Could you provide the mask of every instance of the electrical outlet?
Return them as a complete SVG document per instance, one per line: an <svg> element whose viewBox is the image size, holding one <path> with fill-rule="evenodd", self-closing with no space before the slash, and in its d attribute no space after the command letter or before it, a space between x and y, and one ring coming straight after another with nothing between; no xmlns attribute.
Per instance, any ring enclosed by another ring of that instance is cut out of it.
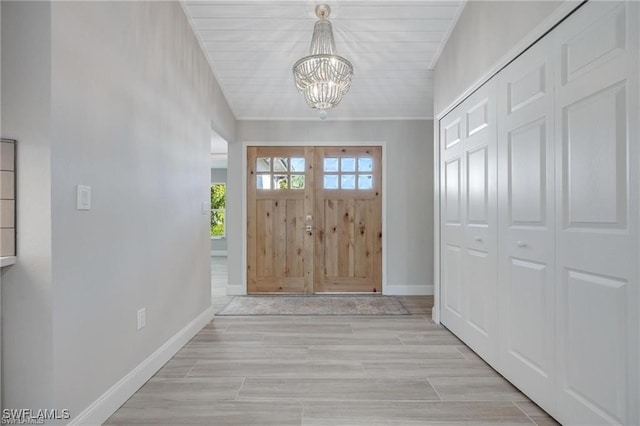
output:
<svg viewBox="0 0 640 426"><path fill-rule="evenodd" d="M143 308L137 311L137 329L139 330L143 328L146 324L146 308Z"/></svg>

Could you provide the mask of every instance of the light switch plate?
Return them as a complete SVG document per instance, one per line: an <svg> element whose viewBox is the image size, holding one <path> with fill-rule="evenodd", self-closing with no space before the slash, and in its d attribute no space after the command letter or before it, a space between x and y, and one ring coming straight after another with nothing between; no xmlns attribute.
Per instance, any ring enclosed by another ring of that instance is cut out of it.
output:
<svg viewBox="0 0 640 426"><path fill-rule="evenodd" d="M146 323L146 308L142 308L137 311L137 330L140 330L145 327Z"/></svg>
<svg viewBox="0 0 640 426"><path fill-rule="evenodd" d="M91 210L91 187L84 185L77 185L76 190L76 210Z"/></svg>

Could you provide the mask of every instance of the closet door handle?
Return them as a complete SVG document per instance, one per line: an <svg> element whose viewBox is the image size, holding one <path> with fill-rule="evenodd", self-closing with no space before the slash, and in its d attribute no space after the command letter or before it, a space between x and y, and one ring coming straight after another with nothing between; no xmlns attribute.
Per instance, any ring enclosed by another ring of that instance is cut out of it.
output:
<svg viewBox="0 0 640 426"><path fill-rule="evenodd" d="M527 247L527 243L524 241L517 241L516 243L517 247L518 247L522 248Z"/></svg>

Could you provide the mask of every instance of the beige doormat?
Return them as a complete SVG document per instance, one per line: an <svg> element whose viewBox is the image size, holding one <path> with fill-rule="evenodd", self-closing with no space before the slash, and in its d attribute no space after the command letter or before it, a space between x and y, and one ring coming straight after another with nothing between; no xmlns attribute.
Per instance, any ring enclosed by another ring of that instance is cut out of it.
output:
<svg viewBox="0 0 640 426"><path fill-rule="evenodd" d="M347 295L323 296L317 295L298 296L284 295L268 295L263 296L236 296L215 315L220 316L283 315L411 315L397 298L391 296Z"/></svg>

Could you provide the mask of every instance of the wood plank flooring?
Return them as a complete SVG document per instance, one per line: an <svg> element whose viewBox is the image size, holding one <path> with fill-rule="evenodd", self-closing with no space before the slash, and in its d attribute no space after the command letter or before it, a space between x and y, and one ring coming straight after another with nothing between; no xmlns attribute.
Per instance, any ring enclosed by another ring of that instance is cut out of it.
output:
<svg viewBox="0 0 640 426"><path fill-rule="evenodd" d="M412 312L412 316L348 317L339 316L271 317L216 317L108 420L107 424L308 425L324 425L525 424L551 425L557 423L493 370L449 332L430 320L431 297L403 297L402 302ZM213 302L220 307L229 299L217 298Z"/></svg>

